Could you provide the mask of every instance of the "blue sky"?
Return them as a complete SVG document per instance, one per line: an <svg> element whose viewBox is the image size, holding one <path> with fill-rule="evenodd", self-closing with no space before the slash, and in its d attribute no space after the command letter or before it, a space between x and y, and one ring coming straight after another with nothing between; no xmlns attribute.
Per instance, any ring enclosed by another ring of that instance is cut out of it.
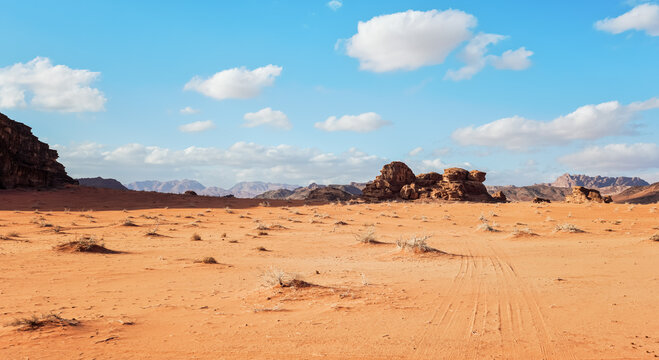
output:
<svg viewBox="0 0 659 360"><path fill-rule="evenodd" d="M374 178L384 162L404 160L418 173L457 166L488 171L488 184L528 184L548 181L565 172L608 175L632 175L659 182L659 65L659 5L653 2L607 1L335 1L251 1L231 2L117 1L3 1L0 18L0 112L31 126L37 136L59 150L61 161L73 177L104 176L127 182L149 179L197 179L205 185L227 187L238 181L259 180L299 184L365 181Z"/></svg>

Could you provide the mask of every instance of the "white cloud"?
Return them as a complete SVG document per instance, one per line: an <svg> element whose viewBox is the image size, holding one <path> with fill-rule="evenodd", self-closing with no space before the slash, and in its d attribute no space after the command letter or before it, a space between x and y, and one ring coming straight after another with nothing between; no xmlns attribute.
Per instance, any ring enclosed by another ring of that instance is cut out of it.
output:
<svg viewBox="0 0 659 360"><path fill-rule="evenodd" d="M332 0L327 3L328 4L326 5L334 11L335 11L342 7L343 5L342 1L336 0Z"/></svg>
<svg viewBox="0 0 659 360"><path fill-rule="evenodd" d="M637 143L633 144L610 144L603 146L593 146L576 153L564 156L559 161L570 166L576 170L592 170L610 172L632 170L643 170L659 168L659 146L654 143Z"/></svg>
<svg viewBox="0 0 659 360"><path fill-rule="evenodd" d="M249 70L244 67L230 69L221 71L206 79L196 76L191 79L184 87L184 90L191 90L196 91L204 95L218 100L231 99L244 99L256 97L261 92L263 88L274 84L275 78L281 74L282 67L274 65L269 65L252 70Z"/></svg>
<svg viewBox="0 0 659 360"><path fill-rule="evenodd" d="M495 56L493 55L489 56L490 61L494 67L498 69L515 70L523 70L528 68L531 64L529 57L533 55L533 52L528 50L524 47L520 47L519 49L515 50L508 50L504 52L501 56Z"/></svg>
<svg viewBox="0 0 659 360"><path fill-rule="evenodd" d="M460 60L466 65L458 70L449 70L444 77L455 81L469 79L484 68L489 62L498 69L523 70L530 66L529 58L533 53L523 47L516 50L508 50L500 56L486 55L488 46L508 37L502 35L481 33L473 37L471 30L477 25L477 18L459 10L450 10L444 11L432 10L423 12L410 10L403 12L375 17L365 22L359 22L357 34L346 40L338 40L335 45L335 49L345 45L347 55L356 58L360 61L360 69L378 72L401 70L413 70L424 66L442 64L448 55L465 41L469 41L459 55Z"/></svg>
<svg viewBox="0 0 659 360"><path fill-rule="evenodd" d="M390 124L390 122L382 119L381 116L373 112L366 113L363 113L359 115L345 115L339 118L332 116L328 118L323 122L319 122L315 123L315 127L324 131L332 132L337 131L369 132L376 130L386 125Z"/></svg>
<svg viewBox="0 0 659 360"><path fill-rule="evenodd" d="M253 113L246 113L244 116L245 123L244 126L249 127L254 127L262 125L269 125L277 128L286 129L291 129L292 126L287 116L282 111L274 110L268 107Z"/></svg>
<svg viewBox="0 0 659 360"><path fill-rule="evenodd" d="M456 129L451 137L461 145L476 145L498 147L514 150L518 150L533 147L561 144L576 140L590 140L617 135L629 131L629 124L638 112L659 107L659 98L653 98L646 101L634 103L625 106L616 101L607 102L595 105L589 105L581 106L572 113L559 117L547 122L532 120L517 116L497 120L477 127L473 126Z"/></svg>
<svg viewBox="0 0 659 360"><path fill-rule="evenodd" d="M469 79L484 68L487 63L486 54L488 45L495 44L506 37L502 35L492 34L479 34L471 39L462 51L459 56L466 65L458 70L449 70L446 74L446 78L456 81L467 79Z"/></svg>
<svg viewBox="0 0 659 360"><path fill-rule="evenodd" d="M441 173L443 169L448 167L449 166L445 163L439 158L434 158L436 159L430 159L422 160L421 165L421 167L422 171L426 172L430 171L439 172Z"/></svg>
<svg viewBox="0 0 659 360"><path fill-rule="evenodd" d="M469 42L461 52L459 57L466 65L457 70L448 70L445 77L455 81L470 79L484 68L490 62L496 69L505 70L523 70L527 68L532 64L529 58L534 53L522 47L516 50L507 50L501 56L491 55L486 56L487 48L490 44L495 44L507 37L502 35L481 33L474 37Z"/></svg>
<svg viewBox="0 0 659 360"><path fill-rule="evenodd" d="M421 153L424 149L421 147L416 147L407 154L410 156L415 156Z"/></svg>
<svg viewBox="0 0 659 360"><path fill-rule="evenodd" d="M200 112L199 110L192 108L189 106L186 107L178 111L181 112L179 113L186 115L196 114Z"/></svg>
<svg viewBox="0 0 659 360"><path fill-rule="evenodd" d="M37 57L27 63L18 63L0 69L0 108L24 108L29 106L38 110L47 111L74 112L96 112L104 110L106 99L100 90L90 87L91 83L99 78L100 73L87 70L72 69L64 65L52 65L49 58Z"/></svg>
<svg viewBox="0 0 659 360"><path fill-rule="evenodd" d="M616 34L631 30L645 31L649 36L659 36L659 5L646 3L636 6L631 10L615 18L608 18L597 21L594 25L596 29Z"/></svg>
<svg viewBox="0 0 659 360"><path fill-rule="evenodd" d="M474 16L458 10L450 10L442 11L432 10L424 12L409 10L408 11L374 17L366 22L359 22L357 33L346 41L346 54L360 60L360 69L378 72L383 72L397 70L413 70L423 66L443 63L448 54L465 41L470 39L472 35L470 29L476 26L477 21Z"/></svg>
<svg viewBox="0 0 659 360"><path fill-rule="evenodd" d="M189 123L179 126L179 130L182 132L201 132L209 130L215 127L214 123L210 120L206 120L208 121L197 121Z"/></svg>
<svg viewBox="0 0 659 360"><path fill-rule="evenodd" d="M369 155L353 148L341 153L324 152L311 148L301 148L289 145L266 146L253 143L238 142L225 149L210 147L189 147L182 150L176 150L155 146L147 146L140 144L128 144L115 148L93 143L68 146L56 146L61 160L70 174L77 177L88 176L105 176L117 178L127 182L144 179L194 178L207 185L219 185L217 181L224 181L225 187L236 182L256 180L297 184L305 184L312 180L321 183L343 183L373 179L387 160L373 155Z"/></svg>

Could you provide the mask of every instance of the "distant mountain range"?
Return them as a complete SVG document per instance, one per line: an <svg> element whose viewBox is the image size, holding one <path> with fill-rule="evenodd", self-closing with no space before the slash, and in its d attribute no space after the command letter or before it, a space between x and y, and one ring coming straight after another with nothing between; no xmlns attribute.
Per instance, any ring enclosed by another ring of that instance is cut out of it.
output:
<svg viewBox="0 0 659 360"><path fill-rule="evenodd" d="M292 190L300 187L296 185L259 182L241 182L228 189L224 189L219 187L206 187L197 181L184 179L184 180L159 181L155 180L133 182L126 185L127 189L138 191L150 191L181 194L189 190L195 191L198 195L217 196L221 196L232 195L239 198L252 198L267 191L283 189Z"/></svg>
<svg viewBox="0 0 659 360"><path fill-rule="evenodd" d="M609 195L618 194L628 189L636 187L644 187L650 185L644 180L637 177L605 177L601 176L573 175L566 173L557 178L554 182L520 187L514 186L487 186L488 191L492 194L498 191L502 191L510 201L530 201L537 197L548 199L552 201L563 201L567 195L572 193L571 188L575 186L582 186L588 188L599 190L603 195Z"/></svg>
<svg viewBox="0 0 659 360"><path fill-rule="evenodd" d="M639 177L616 177L590 176L578 174L574 175L566 173L557 178L553 183L549 184L554 187L568 187L580 186L597 189L603 194L609 195L619 193L631 187L640 186L646 186L650 184Z"/></svg>

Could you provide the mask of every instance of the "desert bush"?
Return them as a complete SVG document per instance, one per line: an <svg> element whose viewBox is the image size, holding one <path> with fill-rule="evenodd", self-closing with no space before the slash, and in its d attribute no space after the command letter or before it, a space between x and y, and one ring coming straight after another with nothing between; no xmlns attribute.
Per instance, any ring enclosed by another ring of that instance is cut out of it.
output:
<svg viewBox="0 0 659 360"><path fill-rule="evenodd" d="M198 241L202 240L201 236L197 233L195 233L191 236L191 240L194 241Z"/></svg>
<svg viewBox="0 0 659 360"><path fill-rule="evenodd" d="M476 229L479 230L490 232L497 232L497 231L494 227L490 226L487 222L482 222L482 223L478 225Z"/></svg>
<svg viewBox="0 0 659 360"><path fill-rule="evenodd" d="M396 242L397 247L402 250L411 250L415 252L423 252L436 251L435 249L427 245L426 240L431 236L413 236L408 239L399 238Z"/></svg>
<svg viewBox="0 0 659 360"><path fill-rule="evenodd" d="M52 313L47 314L42 314L41 316L31 315L33 316L17 319L16 319L8 324L10 326L20 327L18 330L26 331L30 331L35 330L48 325L61 326L76 326L80 323L75 319L67 319L63 318L58 314Z"/></svg>
<svg viewBox="0 0 659 360"><path fill-rule="evenodd" d="M356 239L358 242L365 243L376 243L378 242L375 235L375 229L372 227L368 229L368 230L361 234L356 235Z"/></svg>
<svg viewBox="0 0 659 360"><path fill-rule="evenodd" d="M129 218L125 218L122 223L122 226L127 226L131 227L134 226L138 226Z"/></svg>
<svg viewBox="0 0 659 360"><path fill-rule="evenodd" d="M659 233L652 235L650 238L651 241L659 241Z"/></svg>
<svg viewBox="0 0 659 360"><path fill-rule="evenodd" d="M580 233L584 232L584 231L578 228L573 224L567 223L563 223L565 224L560 224L556 225L555 230L555 232L563 232L576 233Z"/></svg>
<svg viewBox="0 0 659 360"><path fill-rule="evenodd" d="M308 287L312 285L308 283L299 279L298 275L296 274L287 273L279 269L273 268L265 272L263 276L264 283L269 286L292 287Z"/></svg>
<svg viewBox="0 0 659 360"><path fill-rule="evenodd" d="M76 239L76 240L60 244L56 248L62 251L85 252L92 252L111 253L112 251L107 249L102 242L96 240L95 236L91 235L87 236L87 235Z"/></svg>
<svg viewBox="0 0 659 360"><path fill-rule="evenodd" d="M218 263L214 257L210 257L210 256L208 257L204 257L195 261L195 263L213 264L217 264Z"/></svg>

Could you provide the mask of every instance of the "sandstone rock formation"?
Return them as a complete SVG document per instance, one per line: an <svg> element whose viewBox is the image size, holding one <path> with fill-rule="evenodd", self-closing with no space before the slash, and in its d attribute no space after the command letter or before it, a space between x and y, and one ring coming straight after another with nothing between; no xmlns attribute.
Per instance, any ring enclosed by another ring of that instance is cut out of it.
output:
<svg viewBox="0 0 659 360"><path fill-rule="evenodd" d="M48 145L40 141L32 133L30 127L15 121L0 113L0 188L31 187L52 187L67 184L76 184L77 182L68 176L63 165L56 161L58 157L57 151L50 149Z"/></svg>
<svg viewBox="0 0 659 360"><path fill-rule="evenodd" d="M612 202L611 196L602 197L599 191L594 189L590 189L580 186L576 186L572 188L573 194L566 196L565 201L569 203L585 203L589 202L608 203Z"/></svg>
<svg viewBox="0 0 659 360"><path fill-rule="evenodd" d="M533 203L551 203L551 200L545 198L537 197L533 199Z"/></svg>
<svg viewBox="0 0 659 360"><path fill-rule="evenodd" d="M492 197L495 201L500 202L507 202L507 198L505 194L503 192L499 191L492 194Z"/></svg>
<svg viewBox="0 0 659 360"><path fill-rule="evenodd" d="M486 173L477 170L469 171L459 168L444 169L444 175L433 172L422 174L417 177L404 163L395 161L384 166L379 176L373 181L367 184L363 191L363 197L368 200L380 200L401 199L405 200L428 199L437 199L461 201L472 201L487 202L506 201L504 194L499 194L496 199L490 195L484 185Z"/></svg>

